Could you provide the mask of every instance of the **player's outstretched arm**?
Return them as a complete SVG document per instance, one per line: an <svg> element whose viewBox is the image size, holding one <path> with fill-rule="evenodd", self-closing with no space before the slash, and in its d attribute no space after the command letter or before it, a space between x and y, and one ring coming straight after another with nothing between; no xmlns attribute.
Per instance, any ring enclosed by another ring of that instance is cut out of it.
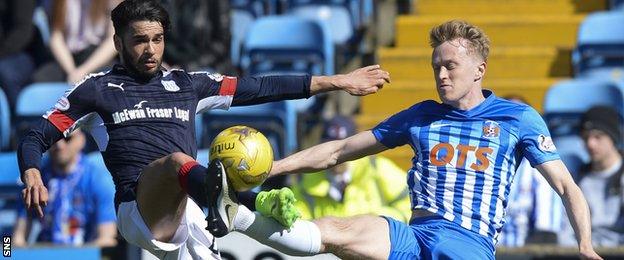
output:
<svg viewBox="0 0 624 260"><path fill-rule="evenodd" d="M274 162L273 167L270 172L270 176L275 176L293 173L298 173L315 172L329 168L346 161L354 160L369 155L378 153L388 149L376 139L371 130L367 130L347 138L328 142L317 145L294 154L281 160Z"/></svg>
<svg viewBox="0 0 624 260"><path fill-rule="evenodd" d="M352 95L358 96L362 96L375 93L381 89L385 83L390 83L390 78L389 73L381 69L379 65L373 65L357 69L347 74L342 74L331 76L313 76L311 80L310 91L311 95L334 90L343 90Z"/></svg>
<svg viewBox="0 0 624 260"><path fill-rule="evenodd" d="M567 212L569 218L576 235L580 252L581 259L602 259L594 250L591 241L591 225L589 209L586 201L579 187L574 182L568 170L561 160L555 160L542 163L536 167L548 181L551 186L561 197Z"/></svg>

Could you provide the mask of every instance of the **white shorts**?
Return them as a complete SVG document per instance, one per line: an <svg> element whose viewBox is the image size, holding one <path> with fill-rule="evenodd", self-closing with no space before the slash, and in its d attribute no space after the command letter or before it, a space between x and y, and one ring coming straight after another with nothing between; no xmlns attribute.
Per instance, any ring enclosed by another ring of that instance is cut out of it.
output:
<svg viewBox="0 0 624 260"><path fill-rule="evenodd" d="M159 241L154 238L139 212L136 201L124 202L120 204L117 212L118 228L120 233L128 242L138 246L148 251L160 259L221 259L218 250L215 238L205 228L206 224L204 211L189 197L185 212L180 224L173 237L170 241L166 242Z"/></svg>

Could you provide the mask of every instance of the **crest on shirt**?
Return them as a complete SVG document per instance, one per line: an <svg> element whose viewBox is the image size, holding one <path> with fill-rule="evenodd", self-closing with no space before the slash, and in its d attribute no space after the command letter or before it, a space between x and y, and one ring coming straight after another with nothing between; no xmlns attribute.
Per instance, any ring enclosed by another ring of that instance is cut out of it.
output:
<svg viewBox="0 0 624 260"><path fill-rule="evenodd" d="M495 138L499 137L500 133L500 127L498 123L494 121L485 121L482 131L482 137L489 138Z"/></svg>
<svg viewBox="0 0 624 260"><path fill-rule="evenodd" d="M222 74L216 73L210 73L208 74L207 74L209 78L215 81L220 82L224 79L224 76Z"/></svg>
<svg viewBox="0 0 624 260"><path fill-rule="evenodd" d="M172 92L176 92L180 90L179 86L174 82L176 81L170 80L161 80L162 85L164 86L165 90Z"/></svg>
<svg viewBox="0 0 624 260"><path fill-rule="evenodd" d="M68 97L63 96L57 101L54 107L59 110L61 111L65 111L69 109L70 108L70 104L68 99L66 98Z"/></svg>
<svg viewBox="0 0 624 260"><path fill-rule="evenodd" d="M556 148L550 136L546 136L542 134L540 134L537 139L538 143L538 147L541 151L548 152L553 152L557 149Z"/></svg>

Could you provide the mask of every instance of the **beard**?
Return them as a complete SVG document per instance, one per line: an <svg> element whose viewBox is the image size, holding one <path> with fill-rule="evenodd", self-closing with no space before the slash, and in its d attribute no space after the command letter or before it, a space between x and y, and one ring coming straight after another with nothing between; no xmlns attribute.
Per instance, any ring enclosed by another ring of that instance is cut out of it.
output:
<svg viewBox="0 0 624 260"><path fill-rule="evenodd" d="M156 75L160 70L161 65L163 60L158 61L157 68L159 68L153 71L155 72L151 72L139 69L139 64L142 60L140 57L136 63L130 58L131 56L126 48L122 48L121 56L122 64L131 74L143 81L148 81Z"/></svg>

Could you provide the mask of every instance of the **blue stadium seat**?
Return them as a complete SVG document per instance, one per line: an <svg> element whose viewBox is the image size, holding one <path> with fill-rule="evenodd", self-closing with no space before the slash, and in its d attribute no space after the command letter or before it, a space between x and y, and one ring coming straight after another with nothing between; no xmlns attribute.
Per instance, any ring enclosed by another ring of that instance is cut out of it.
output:
<svg viewBox="0 0 624 260"><path fill-rule="evenodd" d="M580 25L577 38L577 45L572 55L572 59L576 74L580 75L587 71L595 68L608 67L624 67L624 25L624 12L618 11L611 11L609 12L598 12L588 15Z"/></svg>
<svg viewBox="0 0 624 260"><path fill-rule="evenodd" d="M231 36L231 58L232 64L236 65L240 64L242 44L245 37L249 28L255 19L253 15L249 12L244 10L234 9L231 12L230 26Z"/></svg>
<svg viewBox="0 0 624 260"><path fill-rule="evenodd" d="M96 171L97 171L102 174L105 174L110 175L110 173L106 167L101 152L97 151L95 152L91 152L86 155L86 160L94 166Z"/></svg>
<svg viewBox="0 0 624 260"><path fill-rule="evenodd" d="M345 45L353 36L355 27L353 24L351 15L348 9L342 6L322 5L307 5L292 9L291 12L293 15L313 19L317 21L327 28L331 36L332 42L337 45Z"/></svg>
<svg viewBox="0 0 624 260"><path fill-rule="evenodd" d="M0 164L2 168L0 171L0 187L1 193L4 193L7 187L12 187L17 186L21 183L19 175L20 176L16 152L4 152L0 154Z"/></svg>
<svg viewBox="0 0 624 260"><path fill-rule="evenodd" d="M346 8L348 10L353 28L355 29L367 26L372 21L374 9L374 0L288 0L288 9L291 10L297 9L301 7L308 6L334 6Z"/></svg>
<svg viewBox="0 0 624 260"><path fill-rule="evenodd" d="M52 82L48 83L34 83L24 88L20 93L17 99L16 106L16 116L40 116L52 108L59 99L66 91L70 89L70 85L63 82Z"/></svg>
<svg viewBox="0 0 624 260"><path fill-rule="evenodd" d="M19 177L19 170L17 160L16 152L7 152L5 153L0 153L0 164L1 168L0 173L0 231L3 234L12 234L14 223L17 217L17 208L21 205L20 198L21 183Z"/></svg>
<svg viewBox="0 0 624 260"><path fill-rule="evenodd" d="M202 165L206 167L208 165L209 159L209 149L199 149L197 152L197 156L196 161Z"/></svg>
<svg viewBox="0 0 624 260"><path fill-rule="evenodd" d="M0 88L0 150L4 150L9 148L10 143L11 129L11 115L8 100L3 90Z"/></svg>
<svg viewBox="0 0 624 260"><path fill-rule="evenodd" d="M620 114L624 114L624 95L622 89L619 88L615 82L590 78L578 78L576 79L559 82L549 88L544 99L544 116L553 136L559 136L574 135L578 134L578 126L581 114L596 105L603 105L610 106L617 110Z"/></svg>
<svg viewBox="0 0 624 260"><path fill-rule="evenodd" d="M578 177L581 167L585 164L589 162L589 156L584 145L584 143L581 137L577 135L569 135L567 136L562 136L553 138L553 141L556 147L561 159L576 180L577 176Z"/></svg>
<svg viewBox="0 0 624 260"><path fill-rule="evenodd" d="M16 103L15 114L16 118L15 123L13 126L14 136L21 137L26 131L32 127L32 124L53 107L59 99L70 87L70 85L66 83L55 82L53 83L35 83L27 86L19 93Z"/></svg>
<svg viewBox="0 0 624 260"><path fill-rule="evenodd" d="M49 20L47 15L43 7L39 7L35 8L33 16L33 23L37 28L45 45L48 46L50 37L50 31Z"/></svg>
<svg viewBox="0 0 624 260"><path fill-rule="evenodd" d="M334 52L333 45L324 28L316 22L308 19L292 16L267 16L256 20L248 32L243 45L242 66L243 70L252 75L269 72L282 71L298 72L329 75L334 74Z"/></svg>

